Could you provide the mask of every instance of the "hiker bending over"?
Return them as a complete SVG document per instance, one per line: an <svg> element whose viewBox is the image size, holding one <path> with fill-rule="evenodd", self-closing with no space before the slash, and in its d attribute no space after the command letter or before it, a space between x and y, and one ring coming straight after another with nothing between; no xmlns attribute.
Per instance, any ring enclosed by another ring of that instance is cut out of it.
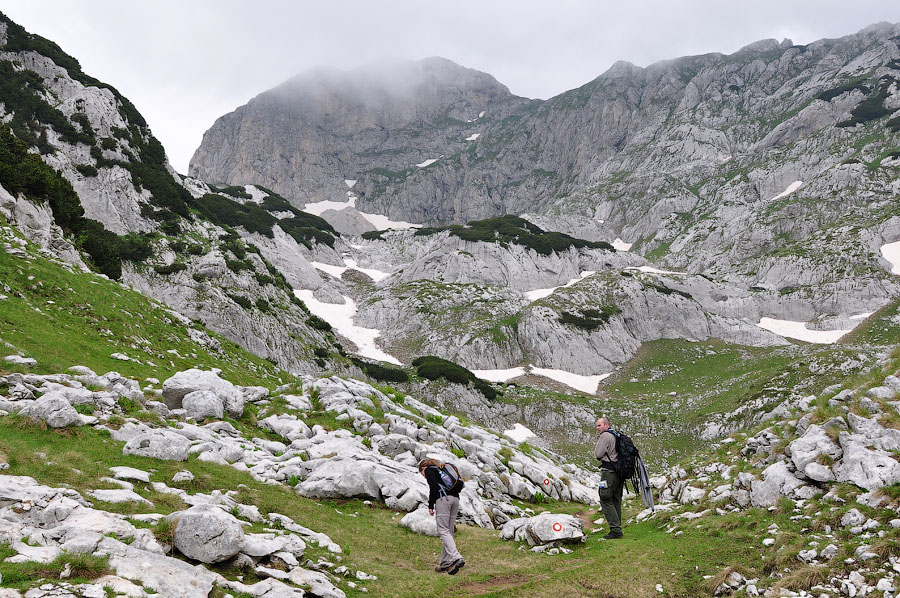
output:
<svg viewBox="0 0 900 598"><path fill-rule="evenodd" d="M442 464L434 459L423 459L418 466L419 472L424 476L428 483L430 492L428 502L429 514L435 515L437 530L442 543L442 549L439 564L435 567L435 571L448 573L454 576L466 563L457 549L454 539L455 523L459 508L459 493L463 485L462 479L455 467L449 464Z"/></svg>
<svg viewBox="0 0 900 598"><path fill-rule="evenodd" d="M611 530L602 538L607 539L616 539L624 537L621 526L621 508L623 491L625 480L620 478L616 471L616 463L618 459L616 448L616 437L610 430L610 421L604 416L597 420L596 427L600 435L599 439L594 448L594 455L601 463L601 479L599 491L599 496L601 508Z"/></svg>

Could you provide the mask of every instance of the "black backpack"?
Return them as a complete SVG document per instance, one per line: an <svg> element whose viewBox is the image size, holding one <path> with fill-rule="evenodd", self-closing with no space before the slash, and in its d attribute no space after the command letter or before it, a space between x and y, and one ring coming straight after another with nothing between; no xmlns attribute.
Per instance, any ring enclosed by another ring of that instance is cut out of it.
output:
<svg viewBox="0 0 900 598"><path fill-rule="evenodd" d="M616 451L618 455L618 459L615 465L615 470L620 479L624 481L633 478L636 472L636 463L639 458L639 451L629 436L619 432L609 429L608 431L613 434L616 440Z"/></svg>
<svg viewBox="0 0 900 598"><path fill-rule="evenodd" d="M439 475L439 482L442 490L446 493L458 494L464 488L464 482L460 473L457 467L451 463L445 463L437 467Z"/></svg>

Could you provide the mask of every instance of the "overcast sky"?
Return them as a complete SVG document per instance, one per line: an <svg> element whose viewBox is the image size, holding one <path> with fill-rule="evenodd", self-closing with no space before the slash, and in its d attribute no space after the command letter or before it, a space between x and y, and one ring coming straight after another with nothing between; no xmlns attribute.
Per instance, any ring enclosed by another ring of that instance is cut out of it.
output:
<svg viewBox="0 0 900 598"><path fill-rule="evenodd" d="M27 30L53 40L81 62L84 72L112 85L134 102L166 149L175 169L186 174L190 157L215 119L301 71L321 65L350 69L378 59L441 56L466 66L490 73L517 95L544 99L591 81L619 59L645 66L659 60L710 52L731 53L758 39L788 37L798 44L847 35L878 21L900 22L900 2L893 0L759 0L750 3L715 0L637 0L629 3L598 0L491 1L365 0L318 2L262 0L157 0L142 3L121 0L1 0L0 10Z"/></svg>

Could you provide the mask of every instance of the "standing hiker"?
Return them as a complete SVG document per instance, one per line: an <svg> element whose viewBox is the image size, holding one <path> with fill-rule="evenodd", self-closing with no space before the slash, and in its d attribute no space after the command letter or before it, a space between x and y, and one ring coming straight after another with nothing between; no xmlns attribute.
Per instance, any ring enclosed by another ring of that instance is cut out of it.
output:
<svg viewBox="0 0 900 598"><path fill-rule="evenodd" d="M454 539L455 523L459 507L459 494L464 484L457 468L451 464L443 464L434 459L423 459L418 466L419 472L424 476L428 483L429 489L429 498L428 502L429 514L435 515L438 533L442 543L442 549L439 564L435 567L435 571L448 573L454 576L466 563L457 549Z"/></svg>
<svg viewBox="0 0 900 598"><path fill-rule="evenodd" d="M596 421L596 427L600 435L594 449L594 455L601 463L601 480L599 490L600 506L610 528L610 530L602 539L618 539L623 537L621 525L621 508L623 491L625 479L620 478L617 472L618 453L616 445L617 437L610 429L610 422L604 415Z"/></svg>

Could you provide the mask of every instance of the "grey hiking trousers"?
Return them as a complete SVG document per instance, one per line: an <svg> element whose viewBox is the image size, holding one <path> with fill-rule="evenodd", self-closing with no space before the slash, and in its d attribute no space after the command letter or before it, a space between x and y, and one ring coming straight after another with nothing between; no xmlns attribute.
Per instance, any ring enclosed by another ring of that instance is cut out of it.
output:
<svg viewBox="0 0 900 598"><path fill-rule="evenodd" d="M439 564L442 568L447 568L453 563L462 558L457 549L453 535L455 531L455 525L456 519L459 509L459 498L455 496L448 496L439 497L435 503L435 517L438 533L442 543L442 549Z"/></svg>

